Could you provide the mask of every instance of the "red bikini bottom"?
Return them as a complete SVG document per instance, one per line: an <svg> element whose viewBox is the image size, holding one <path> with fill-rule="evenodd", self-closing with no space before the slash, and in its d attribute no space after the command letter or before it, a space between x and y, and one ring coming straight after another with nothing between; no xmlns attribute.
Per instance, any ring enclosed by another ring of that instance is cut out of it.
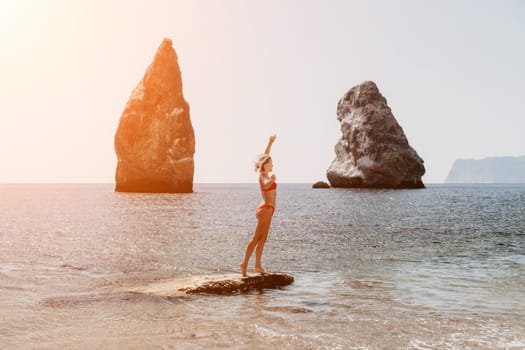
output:
<svg viewBox="0 0 525 350"><path fill-rule="evenodd" d="M272 216L274 213L275 209L273 205L264 203L262 203L257 207L256 212L256 216L265 208L271 208L272 210Z"/></svg>

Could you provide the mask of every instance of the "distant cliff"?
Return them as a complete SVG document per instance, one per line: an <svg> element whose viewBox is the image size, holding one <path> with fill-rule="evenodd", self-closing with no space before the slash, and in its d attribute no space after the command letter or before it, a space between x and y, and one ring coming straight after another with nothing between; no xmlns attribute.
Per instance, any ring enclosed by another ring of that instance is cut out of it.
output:
<svg viewBox="0 0 525 350"><path fill-rule="evenodd" d="M446 179L445 183L525 183L525 156L519 157L498 157L486 158L478 160L470 159L457 159L454 163Z"/></svg>

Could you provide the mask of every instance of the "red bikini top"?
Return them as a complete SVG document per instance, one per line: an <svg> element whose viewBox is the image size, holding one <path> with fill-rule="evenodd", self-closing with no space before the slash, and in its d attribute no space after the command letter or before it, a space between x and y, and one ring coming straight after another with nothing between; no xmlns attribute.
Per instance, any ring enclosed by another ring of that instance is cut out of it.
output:
<svg viewBox="0 0 525 350"><path fill-rule="evenodd" d="M278 185L274 182L275 183L271 183L273 184L268 187L269 188L263 189L261 187L261 191L265 192L273 190L276 190L277 186Z"/></svg>

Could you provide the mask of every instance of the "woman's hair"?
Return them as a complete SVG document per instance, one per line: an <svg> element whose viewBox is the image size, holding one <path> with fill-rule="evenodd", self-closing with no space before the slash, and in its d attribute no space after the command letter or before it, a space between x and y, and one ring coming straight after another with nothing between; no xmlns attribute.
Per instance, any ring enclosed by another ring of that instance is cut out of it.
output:
<svg viewBox="0 0 525 350"><path fill-rule="evenodd" d="M271 158L271 156L267 154L264 154L260 156L257 162L255 164L255 170L256 172L260 172L262 171L265 164L268 163Z"/></svg>

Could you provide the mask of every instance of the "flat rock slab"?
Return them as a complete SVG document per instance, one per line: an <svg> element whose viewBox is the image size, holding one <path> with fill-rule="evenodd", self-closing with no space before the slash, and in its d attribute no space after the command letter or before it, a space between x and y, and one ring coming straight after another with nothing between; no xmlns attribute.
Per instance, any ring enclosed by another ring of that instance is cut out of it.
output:
<svg viewBox="0 0 525 350"><path fill-rule="evenodd" d="M228 274L197 276L183 277L171 279L153 283L146 286L133 289L130 292L165 297L174 297L186 294L228 294L245 293L252 290L278 288L291 284L294 280L293 276L279 273L269 273L265 275L251 275L244 277L238 274Z"/></svg>

